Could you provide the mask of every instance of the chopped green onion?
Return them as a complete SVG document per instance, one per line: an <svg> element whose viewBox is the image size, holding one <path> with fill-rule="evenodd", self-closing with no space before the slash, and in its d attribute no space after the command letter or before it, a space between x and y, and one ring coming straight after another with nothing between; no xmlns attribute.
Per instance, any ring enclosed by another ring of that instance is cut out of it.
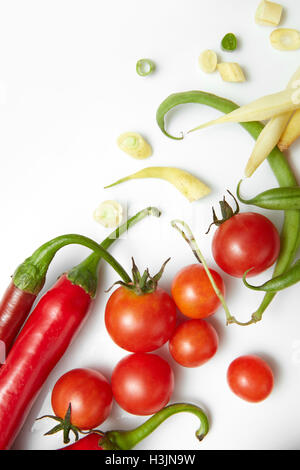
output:
<svg viewBox="0 0 300 470"><path fill-rule="evenodd" d="M108 200L101 203L96 209L93 214L94 220L102 225L107 228L113 228L119 226L122 221L123 215L123 209L121 205L116 201Z"/></svg>
<svg viewBox="0 0 300 470"><path fill-rule="evenodd" d="M221 45L223 50L228 51L234 51L237 47L237 40L236 36L232 33L227 33L222 40Z"/></svg>
<svg viewBox="0 0 300 470"><path fill-rule="evenodd" d="M147 76L154 72L155 68L155 65L153 61L149 59L141 59L137 61L136 66L136 72L141 76Z"/></svg>
<svg viewBox="0 0 300 470"><path fill-rule="evenodd" d="M140 134L133 132L125 132L118 137L117 143L120 149L126 153L134 158L139 159L144 159L149 157L152 153L152 149L150 145Z"/></svg>

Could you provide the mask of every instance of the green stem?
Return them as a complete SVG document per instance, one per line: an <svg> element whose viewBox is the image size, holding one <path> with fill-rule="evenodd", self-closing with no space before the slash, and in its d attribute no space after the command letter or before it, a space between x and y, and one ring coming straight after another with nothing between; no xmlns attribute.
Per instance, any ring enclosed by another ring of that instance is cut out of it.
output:
<svg viewBox="0 0 300 470"><path fill-rule="evenodd" d="M95 296L98 280L98 269L99 263L102 258L106 260L100 251L94 250L94 252L82 262L71 270L68 274L68 278L72 283L80 286L93 297ZM116 229L101 243L100 248L103 250L107 250L114 242L117 239L130 228L148 216L160 217L161 213L156 207L149 207L140 211ZM132 281L131 277L122 269L118 272L113 266L125 283L131 283ZM118 262L118 267L121 267Z"/></svg>
<svg viewBox="0 0 300 470"><path fill-rule="evenodd" d="M156 207L147 207L137 213L121 225L108 236L101 244L102 247L107 250L114 242L117 239L130 228L135 225L146 217L151 216L160 217L161 213Z"/></svg>
<svg viewBox="0 0 300 470"><path fill-rule="evenodd" d="M70 234L58 237L46 243L36 250L31 257L26 259L24 263L18 267L13 277L13 282L19 289L36 295L43 286L48 267L56 253L59 249L69 244L79 244L88 248L89 248L111 265L124 281L129 282L130 278L127 273L114 257L105 250L105 249L90 238L75 234Z"/></svg>
<svg viewBox="0 0 300 470"><path fill-rule="evenodd" d="M99 262L102 257L120 269L119 275L128 282L130 278L120 265L114 259L114 258L103 250L107 250L124 232L147 216L152 215L158 217L160 216L160 211L154 207L148 207L135 215L115 230L102 242L100 246L92 240L83 236L75 234L70 234L59 236L47 242L40 247L18 267L14 274L13 279L15 286L24 291L36 295L39 293L45 283L45 279L49 266L55 255L60 249L69 244L79 244L91 249L94 251L83 264L88 267L93 273L97 267Z"/></svg>
<svg viewBox="0 0 300 470"><path fill-rule="evenodd" d="M196 438L200 441L205 437L209 430L209 425L207 417L203 410L195 405L182 403L176 403L168 406L159 411L144 423L131 431L111 431L106 433L105 436L115 449L116 448L123 450L129 450L136 446L141 441L149 435L161 424L172 415L183 412L191 413L198 417L201 423L199 428L196 432Z"/></svg>
<svg viewBox="0 0 300 470"><path fill-rule="evenodd" d="M156 117L158 125L164 134L172 139L181 140L184 136L176 137L169 134L165 128L165 116L167 112L178 105L188 103L196 103L206 105L225 113L229 113L238 108L239 106L233 102L209 93L198 91L188 91L190 92L177 93L169 96L162 102L157 111ZM285 214L281 237L281 250L274 270L273 277L277 276L285 272L291 265L294 259L300 244L300 210L287 210ZM268 161L273 172L278 182L281 187L292 186L298 186L296 179L288 162L283 153L276 146L268 157ZM263 313L273 299L276 293L266 293L258 309L253 313L250 322L238 324L246 325L261 320ZM240 123L255 140L256 140L265 126L259 122L248 122L244 123Z"/></svg>
<svg viewBox="0 0 300 470"><path fill-rule="evenodd" d="M205 271L215 292L219 299L225 311L227 324L231 323L236 322L235 318L231 315L229 309L223 296L221 292L217 286L211 273L208 267L205 259L199 247L189 226L185 222L178 220L173 220L171 223L172 227L174 227L180 233L191 248L197 260L202 264ZM178 224L182 225L184 230L180 229Z"/></svg>

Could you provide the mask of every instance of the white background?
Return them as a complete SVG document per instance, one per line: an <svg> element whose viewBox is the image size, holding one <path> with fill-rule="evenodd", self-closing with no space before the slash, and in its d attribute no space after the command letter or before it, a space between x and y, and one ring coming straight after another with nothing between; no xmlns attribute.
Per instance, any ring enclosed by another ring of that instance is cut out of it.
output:
<svg viewBox="0 0 300 470"><path fill-rule="evenodd" d="M203 235L211 219L211 204L217 204L227 188L234 191L253 146L253 140L240 126L232 124L209 128L178 142L165 138L155 123L155 112L161 101L173 92L200 89L218 94L242 104L263 95L283 89L299 64L300 51L283 53L271 48L268 38L272 28L257 26L253 20L258 0L145 0L84 1L72 0L0 1L0 140L1 166L0 202L1 206L0 289L4 291L15 268L42 243L59 234L77 232L101 240L110 233L92 220L93 209L104 199L115 199L128 205L130 215L148 205L157 205L164 213L159 221L153 218L144 221L113 247L112 252L129 270L132 254L141 268L148 266L153 274L167 257L172 256L161 285L168 289L176 270L195 261L186 244L170 226L170 219L181 216L190 223L209 262L214 267L210 249L212 235ZM166 346L158 352L171 363L175 373L176 385L172 401L192 401L204 407L210 419L211 431L200 445L193 436L197 422L195 417L183 414L172 418L140 445L139 449L300 449L299 429L300 353L299 284L276 296L260 324L244 328L236 326L225 327L224 312L220 309L211 321L220 334L219 352L208 364L196 369L182 369L171 360ZM43 437L53 422L34 423L35 417L51 412L50 392L56 380L65 372L76 367L95 367L110 377L114 364L126 354L110 340L104 326L104 310L108 295L103 291L117 279L111 268L102 266L98 296L88 321L64 357L49 377L15 444L14 449L54 449L62 445L61 436ZM262 404L249 404L233 395L226 384L226 369L235 356L254 352L267 359L275 372L275 387L271 396ZM133 181L106 191L102 186L148 165L178 166L194 173L212 187L212 195L191 205L172 186L160 181L148 180ZM220 60L238 61L245 71L247 82L240 84L224 83L218 74L206 75L198 68L199 53L208 47L217 50ZM230 309L240 319L246 320L258 306L262 295L248 290L239 281L224 275ZM116 144L117 135L125 131L140 131L151 143L155 152L147 162L134 160L119 150ZM172 114L168 128L179 133L218 115L215 110L191 104ZM87 254L86 248L68 247L59 253L48 274L46 288L51 286L59 274L81 261ZM243 186L243 193L250 196L276 184L268 163L264 163L255 176ZM123 412L115 403L111 416L100 429L131 428L145 420ZM300 3L286 0L282 26L299 28ZM136 59L149 56L158 64L155 74L145 79L135 73ZM232 55L220 50L220 42L224 34L231 31L237 34L240 48ZM296 144L287 155L299 178L300 146ZM262 211L280 228L282 221L282 213ZM256 279L258 283L271 275L270 270Z"/></svg>

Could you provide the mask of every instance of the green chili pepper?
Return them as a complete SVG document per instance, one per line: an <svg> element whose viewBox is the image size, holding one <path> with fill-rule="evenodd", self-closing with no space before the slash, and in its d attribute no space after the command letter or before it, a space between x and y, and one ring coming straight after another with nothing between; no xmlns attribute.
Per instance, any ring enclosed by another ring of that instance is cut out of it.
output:
<svg viewBox="0 0 300 470"><path fill-rule="evenodd" d="M221 46L223 50L232 52L233 51L237 48L237 40L236 36L232 33L227 33L223 38L221 44Z"/></svg>
<svg viewBox="0 0 300 470"><path fill-rule="evenodd" d="M108 442L113 449L129 450L136 446L139 442L150 434L161 424L168 418L173 415L182 412L188 412L196 415L199 419L201 424L199 429L196 432L196 437L200 442L206 436L209 430L209 425L207 417L201 408L191 404L179 403L178 403L167 406L158 412L141 425L133 430L129 431L110 431L106 433L104 438L99 444L105 448L105 443Z"/></svg>
<svg viewBox="0 0 300 470"><path fill-rule="evenodd" d="M295 284L300 281L300 260L297 260L291 268L283 274L279 276L274 277L270 280L259 286L254 286L250 284L246 281L246 277L249 270L244 274L243 279L244 284L249 288L253 290L271 292L275 292L282 290Z"/></svg>
<svg viewBox="0 0 300 470"><path fill-rule="evenodd" d="M265 191L250 199L245 199L241 197L240 192L240 186L243 180L241 180L237 187L237 196L240 201L246 204L254 205L259 207L268 209L273 210L279 210L300 209L300 187L288 187L274 188Z"/></svg>
<svg viewBox="0 0 300 470"><path fill-rule="evenodd" d="M136 66L136 72L141 76L147 76L154 72L155 68L155 64L152 60L148 59L141 59L137 61Z"/></svg>
<svg viewBox="0 0 300 470"><path fill-rule="evenodd" d="M167 112L178 105L188 103L197 103L206 105L214 108L224 113L229 113L238 108L238 105L228 100L206 92L198 91L190 91L186 92L173 94L166 98L160 105L157 111L156 117L158 125L164 134L172 139L181 140L183 136L177 137L170 135L165 128L165 116ZM274 272L273 277L279 276L289 269L294 259L300 244L300 211L296 210L287 210L285 213L285 218L281 234L281 249ZM293 187L297 186L297 181L283 153L276 146L268 157L268 161L281 187ZM276 292L268 292L257 310L253 313L250 321L246 323L237 323L246 325L260 321L265 310L273 299ZM264 127L260 122L243 122L241 124L251 135L256 140Z"/></svg>

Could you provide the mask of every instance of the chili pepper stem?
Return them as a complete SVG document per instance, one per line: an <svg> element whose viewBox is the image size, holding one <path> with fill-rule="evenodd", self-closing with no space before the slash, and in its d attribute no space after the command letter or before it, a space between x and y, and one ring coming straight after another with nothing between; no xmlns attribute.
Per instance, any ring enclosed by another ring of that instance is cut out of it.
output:
<svg viewBox="0 0 300 470"><path fill-rule="evenodd" d="M75 234L68 234L56 238L45 244L37 250L34 253L31 257L26 259L17 269L13 277L14 284L20 289L26 292L37 294L41 289L45 281L45 277L50 264L57 251L61 248L69 244L79 244L97 252L98 256L103 257L118 273L123 279L129 279L129 276L119 263L102 247L90 238Z"/></svg>
<svg viewBox="0 0 300 470"><path fill-rule="evenodd" d="M98 278L98 266L101 259L103 257L101 251L109 248L117 237L118 238L131 227L146 217L152 215L158 217L162 214L156 207L149 207L139 212L129 219L109 235L100 245L101 250L95 250L89 257L71 270L68 274L68 279L73 283L81 286L88 293L93 297L95 296ZM120 276L126 284L131 282L131 278L119 263L110 255L111 265Z"/></svg>
<svg viewBox="0 0 300 470"><path fill-rule="evenodd" d="M167 406L148 419L145 423L130 431L110 431L105 434L106 440L115 448L123 450L129 450L133 448L141 441L149 435L161 424L168 418L173 415L182 412L188 412L193 414L199 418L201 424L199 428L196 432L196 438L200 441L205 437L209 430L209 423L206 415L202 409L194 405L182 403L178 403Z"/></svg>
<svg viewBox="0 0 300 470"><path fill-rule="evenodd" d="M98 282L98 264L100 260L102 258L112 266L112 267L119 275L125 282L130 282L130 278L125 270L116 259L99 245L95 244L97 245L94 250L101 258L90 257L86 259L78 265L73 268L68 272L67 277L73 284L81 286L91 297L94 297L95 295Z"/></svg>
<svg viewBox="0 0 300 470"><path fill-rule="evenodd" d="M71 244L78 244L91 249L96 252L91 254L90 258L98 259L98 263L101 258L106 256L104 250L108 249L120 235L147 216L151 215L159 217L161 213L156 207L149 207L139 212L115 230L101 243L100 248L98 244L89 238L75 234L68 234L57 237L47 242L40 247L18 267L14 274L13 279L14 285L25 292L37 295L42 288L44 284L47 271L51 262L58 251L65 246ZM119 264L118 269L121 268L120 277L130 278ZM113 258L109 254L110 262L107 258L108 263L114 263ZM92 260L91 265L92 268Z"/></svg>
<svg viewBox="0 0 300 470"><path fill-rule="evenodd" d="M114 242L118 238L130 228L146 217L149 216L161 217L161 211L155 207L150 206L140 211L126 221L109 235L101 244L104 249L108 249ZM91 256L96 256L96 254L92 254Z"/></svg>

